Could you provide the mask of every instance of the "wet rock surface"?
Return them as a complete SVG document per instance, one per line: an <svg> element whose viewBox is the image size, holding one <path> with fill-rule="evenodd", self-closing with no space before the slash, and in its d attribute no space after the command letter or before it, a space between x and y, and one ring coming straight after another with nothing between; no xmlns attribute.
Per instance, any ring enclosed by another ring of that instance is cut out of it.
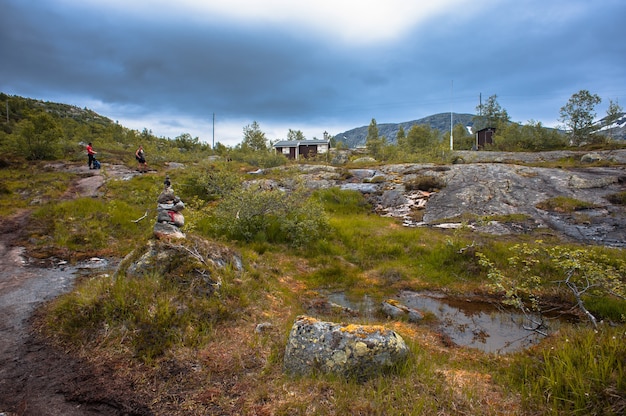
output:
<svg viewBox="0 0 626 416"><path fill-rule="evenodd" d="M90 259L73 267L52 258L42 261L29 258L24 249L16 245L30 218L28 211L21 211L0 222L0 335L0 414L8 416L52 416L63 415L72 416L95 415L151 415L149 408L141 402L122 380L113 380L109 369L103 368L97 369L47 342L32 325L33 315L40 305L72 289L75 279L82 273L105 273L115 265L104 259ZM113 178L123 180L136 174L123 166L106 165L105 169L89 170L87 166L76 166L61 164L51 164L45 168L83 174L69 189L64 198L69 199L77 197L99 197L105 180Z"/></svg>

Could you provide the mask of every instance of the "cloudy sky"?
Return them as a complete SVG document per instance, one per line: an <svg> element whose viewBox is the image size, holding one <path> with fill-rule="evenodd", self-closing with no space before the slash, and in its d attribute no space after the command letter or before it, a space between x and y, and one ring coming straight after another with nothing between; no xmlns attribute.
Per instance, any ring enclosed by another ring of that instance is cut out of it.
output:
<svg viewBox="0 0 626 416"><path fill-rule="evenodd" d="M0 91L8 94L87 107L132 129L149 128L155 135L173 138L183 133L232 146L242 141L243 128L256 120L270 140L285 139L288 129L301 130L307 138L322 138L324 131L334 135L355 127L367 126L373 118L380 124L408 121L443 112L474 113L482 93L483 100L494 94L515 122L540 121L547 126L557 126L560 109L575 92L585 89L603 98L597 109L598 118L604 115L610 99L626 107L626 1L618 0L315 0L3 0L0 15Z"/></svg>

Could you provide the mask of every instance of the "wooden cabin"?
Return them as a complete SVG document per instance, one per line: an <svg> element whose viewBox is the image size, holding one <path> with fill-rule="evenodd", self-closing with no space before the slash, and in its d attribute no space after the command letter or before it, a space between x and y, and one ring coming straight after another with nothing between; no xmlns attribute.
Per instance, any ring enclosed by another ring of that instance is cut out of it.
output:
<svg viewBox="0 0 626 416"><path fill-rule="evenodd" d="M277 153L285 155L288 159L297 160L301 158L311 158L321 154L329 153L330 145L330 140L319 140L283 141L276 142L273 146Z"/></svg>

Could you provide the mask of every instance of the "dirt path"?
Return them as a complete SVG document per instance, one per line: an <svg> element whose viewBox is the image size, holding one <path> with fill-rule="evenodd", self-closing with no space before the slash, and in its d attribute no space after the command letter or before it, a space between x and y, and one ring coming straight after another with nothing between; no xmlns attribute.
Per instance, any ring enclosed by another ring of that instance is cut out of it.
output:
<svg viewBox="0 0 626 416"><path fill-rule="evenodd" d="M41 304L72 289L76 274L77 268L58 264L37 265L31 262L22 248L15 245L29 220L30 211L23 210L8 218L4 218L0 226L0 319L0 415L6 416L21 415L45 416L60 415L74 416L93 415L146 415L151 414L147 408L134 402L131 391L126 388L115 387L115 383L106 375L106 369L95 369L45 342L33 331L32 322L33 315ZM65 197L91 196L95 198L107 178L99 171L92 171L90 175L79 179L70 189ZM116 175L131 175L134 173L122 167L110 170ZM90 266L97 267L98 260L92 260Z"/></svg>

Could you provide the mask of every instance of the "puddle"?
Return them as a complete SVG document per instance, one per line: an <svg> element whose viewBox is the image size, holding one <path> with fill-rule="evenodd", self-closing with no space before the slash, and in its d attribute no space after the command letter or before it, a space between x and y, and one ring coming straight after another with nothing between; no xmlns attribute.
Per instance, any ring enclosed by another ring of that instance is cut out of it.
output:
<svg viewBox="0 0 626 416"><path fill-rule="evenodd" d="M484 302L471 302L449 299L445 295L433 292L424 292L402 291L396 298L401 304L435 316L439 330L455 345L478 349L484 352L502 354L522 350L538 343L545 337L539 333L525 328L535 327L524 315L512 310L502 311L494 305ZM328 301L359 312L361 318L373 318L380 313L380 304L369 296L351 297L344 292L326 293ZM559 322L551 321L550 326L558 326Z"/></svg>
<svg viewBox="0 0 626 416"><path fill-rule="evenodd" d="M399 301L408 307L431 313L436 317L439 323L441 332L449 338L456 345L479 349L485 352L502 354L527 348L540 342L545 336L525 328L534 326L523 314L518 313L513 310L503 311L488 303L482 302L467 302L459 300L454 301L436 293L422 293L407 291L402 291L398 297Z"/></svg>

